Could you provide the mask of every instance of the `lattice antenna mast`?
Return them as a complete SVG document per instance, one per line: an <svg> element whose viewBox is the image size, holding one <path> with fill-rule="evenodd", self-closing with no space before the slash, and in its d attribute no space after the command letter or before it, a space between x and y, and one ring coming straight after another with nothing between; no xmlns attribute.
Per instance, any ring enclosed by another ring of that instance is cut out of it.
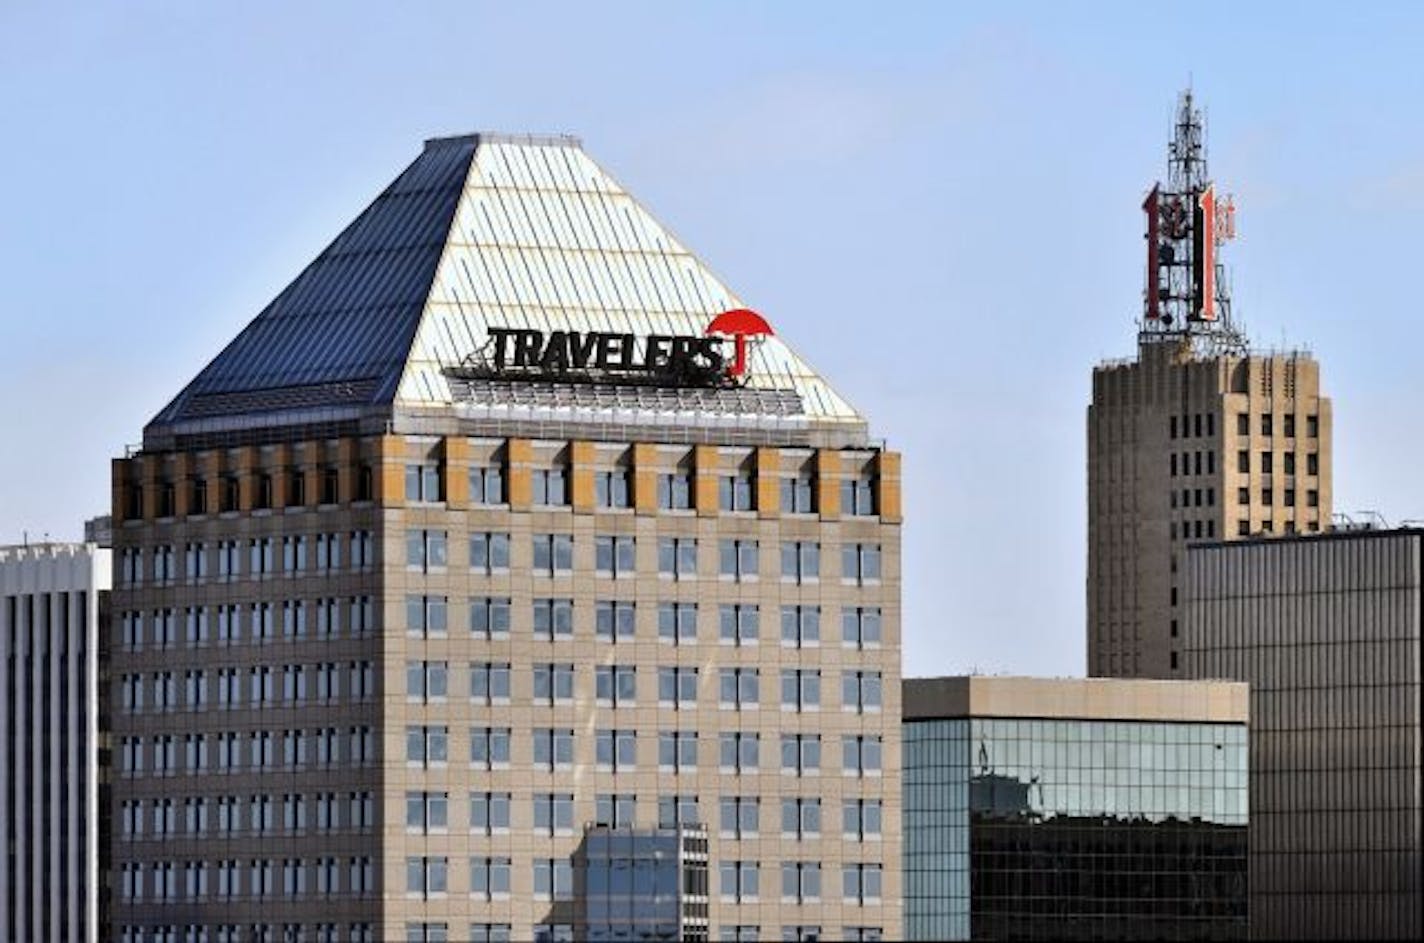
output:
<svg viewBox="0 0 1424 943"><path fill-rule="evenodd" d="M1142 205L1146 218L1147 261L1143 316L1138 326L1141 343L1173 342L1204 355L1247 352L1245 337L1232 325L1229 286L1219 250L1235 233L1234 200L1229 196L1220 200L1208 173L1203 119L1189 89L1179 99L1169 151L1167 184L1156 183Z"/></svg>

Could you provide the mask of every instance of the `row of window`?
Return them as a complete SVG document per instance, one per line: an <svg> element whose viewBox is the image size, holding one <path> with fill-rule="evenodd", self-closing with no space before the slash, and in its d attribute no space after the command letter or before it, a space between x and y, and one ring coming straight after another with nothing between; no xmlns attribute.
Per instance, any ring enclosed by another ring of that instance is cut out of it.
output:
<svg viewBox="0 0 1424 943"><path fill-rule="evenodd" d="M1215 474L1215 452L1209 451L1169 453L1169 472L1171 477ZM1257 470L1262 474L1274 474L1275 452L1266 450L1258 453ZM1282 452L1281 456L1283 473L1289 476L1297 474L1298 464L1296 452ZM1246 475L1251 472L1251 454L1249 450L1239 450L1237 454L1237 471ZM1305 454L1305 474L1311 476L1319 475L1319 453L1311 452Z"/></svg>
<svg viewBox="0 0 1424 943"><path fill-rule="evenodd" d="M298 641L308 638L309 621L314 627L314 638L334 639L344 624L351 637L363 637L375 630L371 597L362 596L340 601L336 598L190 607L182 610L183 640L188 647L233 646L247 641L260 646L277 640ZM178 612L170 608L149 611L125 611L118 616L121 650L174 649L178 644ZM475 597L467 600L469 631L476 637L491 640L510 638L513 601L508 597ZM550 640L573 639L576 605L571 598L536 598L529 603L534 637ZM446 636L449 631L449 598L444 596L412 595L406 597L406 633L430 638ZM760 641L761 608L758 604L727 603L717 606L719 643L733 645L754 645ZM599 641L616 642L637 637L637 604L627 600L599 600L594 603L594 635ZM680 645L697 643L699 604L691 602L661 602L657 604L657 635L661 642ZM815 647L821 643L822 606L788 605L780 607L781 645L789 647ZM878 648L882 640L882 620L880 607L841 607L841 644L846 647Z"/></svg>
<svg viewBox="0 0 1424 943"><path fill-rule="evenodd" d="M242 509L242 479L236 474L226 474L212 481L196 477L189 479L186 484L171 480L156 482L156 517L173 518L178 514L178 490L186 485L188 502L186 512L191 517L213 513L233 513ZM279 477L285 485L285 498L280 505L290 508L305 507L309 503L306 472L300 468L291 468L279 473L259 472L250 482L250 506L259 511L278 507L276 488ZM322 506L337 505L342 499L341 476L337 467L328 466L319 470L314 496ZM144 485L131 481L126 486L125 518L135 520L144 517ZM372 501L374 497L374 479L372 466L364 465L357 470L354 495L349 496L354 502Z"/></svg>
<svg viewBox="0 0 1424 943"><path fill-rule="evenodd" d="M236 709L243 705L246 687L246 704L253 708L302 705L310 703L355 702L371 699L375 693L374 667L370 660L274 666L229 667L184 670L182 680L183 697L180 703L177 673L172 671L155 672L149 675L125 673L119 676L120 703L124 713L139 713L146 710L169 711L181 709L202 710L211 704L221 709Z"/></svg>
<svg viewBox="0 0 1424 943"><path fill-rule="evenodd" d="M351 924L343 931L337 924L259 923L250 925L223 924L214 926L198 925L120 926L119 943L310 943L373 943L374 937L370 923ZM512 926L507 923L471 923L466 937L452 937L447 922L410 922L405 925L404 943L512 943ZM533 926L533 943L574 943L574 925L545 923ZM782 925L779 938L782 943L815 943L826 938L819 925ZM727 925L719 928L718 939L722 943L761 943L761 927L757 925ZM852 943L881 943L884 934L880 927L851 926L843 928L840 939ZM590 939L624 940L633 938L641 926L609 924L590 932ZM694 935L698 928L687 928L687 940L707 940L706 934Z"/></svg>
<svg viewBox="0 0 1424 943"><path fill-rule="evenodd" d="M314 794L287 793L280 796L257 794L245 797L236 795L192 796L179 799L125 800L120 803L119 827L122 838L133 839L149 836L160 839L181 834L195 836L239 834L245 832L262 835L278 832L368 830L374 826L374 804L371 792L318 792Z"/></svg>
<svg viewBox="0 0 1424 943"><path fill-rule="evenodd" d="M142 548L123 548L119 554L119 586L137 586L149 581L162 585L170 585L182 580L188 583L200 583L212 578L222 581L235 579L244 572L252 578L281 574L326 573L343 570L343 558L350 570L370 569L375 563L375 545L372 531L356 530L344 533L322 533L253 538L244 542L234 539L220 540L211 545L206 542L186 542L182 552L183 572L178 571L179 554L175 545L162 543L151 548L146 562ZM246 570L241 569L245 558Z"/></svg>
<svg viewBox="0 0 1424 943"><path fill-rule="evenodd" d="M321 727L306 729L223 731L209 733L159 734L146 738L139 736L119 736L118 741L119 773L125 777L148 773L163 776L204 772L234 773L244 770L273 770L281 768L351 768L375 763L375 737L371 727L363 725L343 728ZM178 762L180 746L184 763Z"/></svg>
<svg viewBox="0 0 1424 943"><path fill-rule="evenodd" d="M1169 417L1169 438L1213 437L1215 433L1215 415L1211 413ZM1271 438L1275 433L1275 416L1271 413L1259 414L1259 435ZM1296 437L1297 417L1293 412L1282 415L1282 433L1287 439ZM1238 436L1249 436L1251 432L1250 413L1237 413L1236 418L1236 432ZM1305 417L1306 437L1319 438L1319 415L1311 414Z"/></svg>
<svg viewBox="0 0 1424 943"><path fill-rule="evenodd" d="M638 767L639 742L653 739L648 732L631 729L599 729L593 733L595 768L612 773L632 771ZM441 768L450 762L451 730L445 725L414 725L406 727L406 762L410 767ZM529 731L533 767L549 771L572 769L574 761L575 729L538 727ZM758 732L722 731L717 736L719 772L741 774L761 771L761 736ZM469 729L469 762L474 768L489 769L509 768L513 731L507 727L474 727ZM783 733L779 735L781 773L797 775L819 775L822 768L822 739L819 734ZM678 773L695 771L700 757L698 731L657 731L657 767L660 771ZM878 776L882 770L882 737L858 734L841 736L841 770L845 775Z"/></svg>

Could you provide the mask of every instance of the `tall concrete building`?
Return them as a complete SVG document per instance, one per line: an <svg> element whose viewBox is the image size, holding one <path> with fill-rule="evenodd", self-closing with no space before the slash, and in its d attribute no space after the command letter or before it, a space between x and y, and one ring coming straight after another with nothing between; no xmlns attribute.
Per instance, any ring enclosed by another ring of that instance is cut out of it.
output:
<svg viewBox="0 0 1424 943"><path fill-rule="evenodd" d="M904 684L905 938L909 940L1243 939L1248 929L1247 862L1247 685L1227 682L961 677L907 679Z"/></svg>
<svg viewBox="0 0 1424 943"><path fill-rule="evenodd" d="M0 891L0 941L94 941L100 939L99 750L99 626L107 612L111 573L109 551L94 544L47 543L0 548L0 727L5 739L0 747Z"/></svg>
<svg viewBox="0 0 1424 943"><path fill-rule="evenodd" d="M116 625L113 656L115 904L115 940L239 940L892 939L900 937L900 458L871 439L866 421L570 138L483 134L430 141L411 165L145 428L141 450L113 462Z"/></svg>
<svg viewBox="0 0 1424 943"><path fill-rule="evenodd" d="M1088 673L1094 676L1171 678L1181 676L1181 574L1185 550L1190 542L1328 530L1332 506L1331 403L1322 393L1319 365L1307 352L1253 354L1233 323L1217 249L1234 231L1231 201L1219 198L1207 175L1201 118L1188 93L1182 100L1170 153L1168 183L1155 185L1145 202L1148 254L1145 301L1136 359L1107 362L1095 368L1087 425L1088 484L1087 645Z"/></svg>
<svg viewBox="0 0 1424 943"><path fill-rule="evenodd" d="M1417 530L1338 531L1312 538L1203 544L1185 554L1184 672L1192 677L1249 681L1251 704L1251 812L1250 885L1253 936L1260 939L1420 939L1424 909L1424 778L1421 700L1421 623L1424 618L1424 532Z"/></svg>

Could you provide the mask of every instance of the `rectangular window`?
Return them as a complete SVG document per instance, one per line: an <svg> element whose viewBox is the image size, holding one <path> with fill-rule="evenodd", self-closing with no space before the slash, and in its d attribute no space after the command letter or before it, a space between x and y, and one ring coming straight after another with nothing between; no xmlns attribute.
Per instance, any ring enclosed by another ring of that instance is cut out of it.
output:
<svg viewBox="0 0 1424 943"><path fill-rule="evenodd" d="M598 794L595 799L594 825L618 828L628 828L635 825L637 800L635 795L627 794ZM670 826L665 826L660 823L659 827L676 827L676 823Z"/></svg>
<svg viewBox="0 0 1424 943"><path fill-rule="evenodd" d="M443 701L447 697L448 669L447 663L430 661L407 661L407 699L424 702Z"/></svg>
<svg viewBox="0 0 1424 943"><path fill-rule="evenodd" d="M574 667L572 664L551 664L538 664L533 667L533 697L536 703L547 704L571 703L573 699Z"/></svg>
<svg viewBox="0 0 1424 943"><path fill-rule="evenodd" d="M880 864L844 863L843 868L843 896L846 901L862 905L880 901L882 893L882 868Z"/></svg>
<svg viewBox="0 0 1424 943"><path fill-rule="evenodd" d="M627 772L636 768L637 752L637 732L631 729L621 730L595 730L595 759L597 767L601 770L616 772Z"/></svg>
<svg viewBox="0 0 1424 943"><path fill-rule="evenodd" d="M594 476L595 492L595 505L600 508L615 509L629 508L631 504L630 472L625 468L596 472Z"/></svg>
<svg viewBox="0 0 1424 943"><path fill-rule="evenodd" d="M1273 503L1273 497L1274 493L1272 487L1261 488L1261 503L1269 508Z"/></svg>
<svg viewBox="0 0 1424 943"><path fill-rule="evenodd" d="M321 504L330 506L339 503L340 498L339 479L339 471L333 467L327 467L322 470L321 486L322 490Z"/></svg>
<svg viewBox="0 0 1424 943"><path fill-rule="evenodd" d="M811 903L819 901L821 892L821 871L819 862L796 861L782 863L782 901L793 903Z"/></svg>
<svg viewBox="0 0 1424 943"><path fill-rule="evenodd" d="M658 508L666 510L688 510L692 508L693 485L691 473L680 471L679 472L659 474L657 480Z"/></svg>
<svg viewBox="0 0 1424 943"><path fill-rule="evenodd" d="M573 833L573 794L536 793L532 798L534 827L537 832L550 835Z"/></svg>
<svg viewBox="0 0 1424 943"><path fill-rule="evenodd" d="M698 737L696 731L660 731L658 735L658 762L660 770L665 772L680 773L693 771L697 768Z"/></svg>
<svg viewBox="0 0 1424 943"><path fill-rule="evenodd" d="M882 742L880 736L857 735L842 737L843 770L846 774L860 776L877 775L881 772L882 752Z"/></svg>
<svg viewBox="0 0 1424 943"><path fill-rule="evenodd" d="M739 861L724 861L719 864L720 890L722 900L740 902L753 902L757 900L759 891L759 867L757 862Z"/></svg>
<svg viewBox="0 0 1424 943"><path fill-rule="evenodd" d="M753 476L748 472L739 472L733 475L718 476L719 510L731 512L755 510L755 484Z"/></svg>
<svg viewBox="0 0 1424 943"><path fill-rule="evenodd" d="M848 543L842 546L842 578L844 582L860 583L873 582L881 579L881 548L879 544Z"/></svg>
<svg viewBox="0 0 1424 943"><path fill-rule="evenodd" d="M510 614L511 602L508 597L477 597L469 600L470 630L477 637L489 640L507 638L509 634L511 618Z"/></svg>
<svg viewBox="0 0 1424 943"><path fill-rule="evenodd" d="M425 896L442 895L447 893L448 859L441 857L407 857L407 893Z"/></svg>
<svg viewBox="0 0 1424 943"><path fill-rule="evenodd" d="M636 702L636 666L599 665L595 667L595 689L596 701L600 706L622 707L633 706Z"/></svg>
<svg viewBox="0 0 1424 943"><path fill-rule="evenodd" d="M845 647L862 648L878 648L882 641L882 627L881 610L877 607L848 607L842 610L842 642Z"/></svg>
<svg viewBox="0 0 1424 943"><path fill-rule="evenodd" d="M1238 490L1238 505L1248 505L1250 502L1250 490L1246 487L1240 487Z"/></svg>
<svg viewBox="0 0 1424 943"><path fill-rule="evenodd" d="M406 731L406 758L408 765L434 766L448 763L448 728L443 726L407 726Z"/></svg>
<svg viewBox="0 0 1424 943"><path fill-rule="evenodd" d="M781 734L781 770L783 774L799 776L819 775L821 764L821 737L816 734Z"/></svg>
<svg viewBox="0 0 1424 943"><path fill-rule="evenodd" d="M660 707L694 707L697 699L698 668L688 666L684 667L660 666L658 670L658 699Z"/></svg>
<svg viewBox="0 0 1424 943"><path fill-rule="evenodd" d="M675 828L683 826L693 826L700 823L697 795L668 795L658 797L658 828Z"/></svg>
<svg viewBox="0 0 1424 943"><path fill-rule="evenodd" d="M759 734L755 733L722 731L719 735L719 767L722 772L735 773L753 772L759 768Z"/></svg>
<svg viewBox="0 0 1424 943"><path fill-rule="evenodd" d="M406 826L407 832L426 834L445 831L448 826L448 794L443 792L406 792Z"/></svg>
<svg viewBox="0 0 1424 943"><path fill-rule="evenodd" d="M759 608L754 605L732 604L722 604L719 608L719 639L721 644L740 646L757 645L759 637Z"/></svg>
<svg viewBox="0 0 1424 943"><path fill-rule="evenodd" d="M868 475L859 475L841 480L841 511L842 515L863 516L872 516L878 513L875 504L875 490L873 477Z"/></svg>
<svg viewBox="0 0 1424 943"><path fill-rule="evenodd" d="M809 473L801 473L791 477L785 477L780 480L781 513L811 514L816 512L815 492L815 477Z"/></svg>
<svg viewBox="0 0 1424 943"><path fill-rule="evenodd" d="M470 566L473 571L488 574L508 571L510 564L510 537L508 533L475 532L470 534Z"/></svg>
<svg viewBox="0 0 1424 943"><path fill-rule="evenodd" d="M658 611L658 632L660 641L674 645L695 642L697 637L697 603L683 603L661 602Z"/></svg>
<svg viewBox="0 0 1424 943"><path fill-rule="evenodd" d="M568 534L534 534L532 538L532 548L533 568L535 573L550 576L571 574L573 567L573 536Z"/></svg>
<svg viewBox="0 0 1424 943"><path fill-rule="evenodd" d="M1178 417L1174 415L1169 418L1169 439L1176 439L1178 436Z"/></svg>
<svg viewBox="0 0 1424 943"><path fill-rule="evenodd" d="M781 643L783 647L800 648L818 647L820 642L820 608L816 606L783 606L781 610Z"/></svg>
<svg viewBox="0 0 1424 943"><path fill-rule="evenodd" d="M1237 435L1244 437L1249 436L1249 414L1242 413L1237 415Z"/></svg>
<svg viewBox="0 0 1424 943"><path fill-rule="evenodd" d="M630 536L600 536L595 538L595 569L597 575L617 578L634 575L636 568L636 547L635 538Z"/></svg>
<svg viewBox="0 0 1424 943"><path fill-rule="evenodd" d="M819 710L821 671L812 669L781 669L781 708L785 711L799 712Z"/></svg>
<svg viewBox="0 0 1424 943"><path fill-rule="evenodd" d="M882 706L882 677L880 672L862 671L845 671L842 675L842 710L859 713L878 712Z"/></svg>
<svg viewBox="0 0 1424 943"><path fill-rule="evenodd" d="M733 796L722 796L719 802L719 830L721 837L739 839L756 837L759 831L759 799L755 797Z"/></svg>
<svg viewBox="0 0 1424 943"><path fill-rule="evenodd" d="M1285 475L1292 475L1296 474L1296 455L1292 452L1288 452L1283 454L1284 470Z"/></svg>
<svg viewBox="0 0 1424 943"><path fill-rule="evenodd" d="M532 489L532 503L537 506L567 506L568 500L566 471L562 468L553 468L549 469L536 469L531 473Z"/></svg>
<svg viewBox="0 0 1424 943"><path fill-rule="evenodd" d="M1270 474L1273 470L1273 453L1270 451L1263 451L1260 453L1261 471L1264 474Z"/></svg>
<svg viewBox="0 0 1424 943"><path fill-rule="evenodd" d="M610 642L633 639L636 631L636 611L634 602L626 601L599 600L595 605L595 622L596 638L601 641Z"/></svg>
<svg viewBox="0 0 1424 943"><path fill-rule="evenodd" d="M511 862L509 858L497 857L475 857L470 859L471 895L487 900L502 899L509 897L511 886ZM498 928L506 925L472 925L472 939L488 943L498 941L509 942L508 932L500 932Z"/></svg>
<svg viewBox="0 0 1424 943"><path fill-rule="evenodd" d="M719 543L719 571L721 576L739 581L753 580L757 578L759 567L759 546L756 540L748 540L723 539Z"/></svg>
<svg viewBox="0 0 1424 943"><path fill-rule="evenodd" d="M408 502L438 502L442 500L440 466L436 463L418 463L405 465L405 497Z"/></svg>
<svg viewBox="0 0 1424 943"><path fill-rule="evenodd" d="M1306 460L1307 467L1306 471L1308 475L1319 475L1319 457L1317 453L1307 453Z"/></svg>
<svg viewBox="0 0 1424 943"><path fill-rule="evenodd" d="M475 702L488 705L509 703L510 695L510 679L511 671L509 663L501 663L483 662L470 664L471 684L470 696Z"/></svg>
<svg viewBox="0 0 1424 943"><path fill-rule="evenodd" d="M533 864L533 888L535 899L573 900L573 865L570 859L536 859Z"/></svg>
<svg viewBox="0 0 1424 943"><path fill-rule="evenodd" d="M782 813L781 830L783 837L793 837L799 840L818 836L821 831L821 802L819 798L790 797L782 799Z"/></svg>
<svg viewBox="0 0 1424 943"><path fill-rule="evenodd" d="M445 597L431 596L407 595L406 602L407 634L428 637L445 635L448 629L447 612L447 601Z"/></svg>
<svg viewBox="0 0 1424 943"><path fill-rule="evenodd" d="M1311 438L1317 438L1319 435L1319 419L1317 415L1308 415L1306 422L1307 429L1305 434Z"/></svg>
<svg viewBox="0 0 1424 943"><path fill-rule="evenodd" d="M503 468L499 465L471 467L469 471L469 499L472 504L483 505L497 505L506 503Z"/></svg>
<svg viewBox="0 0 1424 943"><path fill-rule="evenodd" d="M1318 490L1312 489L1307 489L1307 507L1315 508L1319 506L1319 494Z"/></svg>
<svg viewBox="0 0 1424 943"><path fill-rule="evenodd" d="M407 569L427 572L445 568L448 562L447 543L447 534L443 531L418 529L407 530Z"/></svg>
<svg viewBox="0 0 1424 943"><path fill-rule="evenodd" d="M573 637L573 601L569 599L559 599L543 598L533 600L533 630L536 638L552 641Z"/></svg>
<svg viewBox="0 0 1424 943"><path fill-rule="evenodd" d="M818 581L820 573L820 543L811 541L788 541L781 544L782 580L786 582L805 583Z"/></svg>
<svg viewBox="0 0 1424 943"><path fill-rule="evenodd" d="M1248 450L1240 450L1237 454L1238 460L1237 464L1239 473L1249 473L1250 469L1249 454Z"/></svg>
<svg viewBox="0 0 1424 943"><path fill-rule="evenodd" d="M510 826L510 817L511 795L507 792L476 792L470 794L470 814L469 819L471 831L486 834L495 834L507 832Z"/></svg>
<svg viewBox="0 0 1424 943"><path fill-rule="evenodd" d="M697 576L697 542L695 538L674 538L664 537L659 539L659 576L680 580L693 579Z"/></svg>
<svg viewBox="0 0 1424 943"><path fill-rule="evenodd" d="M569 768L573 761L573 730L569 728L536 728L533 732L533 755L535 765L543 769L552 770Z"/></svg>

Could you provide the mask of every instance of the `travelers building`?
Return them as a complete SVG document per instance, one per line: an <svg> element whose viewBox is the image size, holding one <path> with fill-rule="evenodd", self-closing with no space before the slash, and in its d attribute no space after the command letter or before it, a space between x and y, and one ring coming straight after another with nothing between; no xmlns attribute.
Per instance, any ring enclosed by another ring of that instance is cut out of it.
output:
<svg viewBox="0 0 1424 943"><path fill-rule="evenodd" d="M1203 544L1187 552L1184 570L1184 672L1192 677L1237 679L1251 684L1251 818L1250 881L1253 936L1263 939L1419 939L1424 901L1421 787L1421 614L1424 610L1424 530L1339 530L1312 538Z"/></svg>
<svg viewBox="0 0 1424 943"><path fill-rule="evenodd" d="M871 439L865 419L570 139L482 134L429 141L414 162L144 429L142 448L112 464L116 576L113 674L115 940L240 940L891 939L900 938L900 458Z"/></svg>
<svg viewBox="0 0 1424 943"><path fill-rule="evenodd" d="M1241 939L1247 935L1247 690L1238 683L961 677L904 681L905 933L910 940L1029 939Z"/></svg>
<svg viewBox="0 0 1424 943"><path fill-rule="evenodd" d="M0 727L5 740L0 751L0 931L0 940L96 941L105 935L100 931L99 752L100 628L106 617L110 583L110 551L93 544L46 543L0 548Z"/></svg>
<svg viewBox="0 0 1424 943"><path fill-rule="evenodd" d="M1154 187L1145 202L1148 254L1145 298L1136 359L1103 363L1093 371L1093 400L1088 412L1088 481L1087 663L1090 676L1182 678L1182 565L1188 543L1328 530L1332 507L1331 402L1322 392L1319 365L1307 352L1253 354L1231 321L1231 308L1218 250L1234 229L1231 201L1218 195L1207 174L1201 117L1188 92L1183 99L1170 152L1168 182Z"/></svg>

